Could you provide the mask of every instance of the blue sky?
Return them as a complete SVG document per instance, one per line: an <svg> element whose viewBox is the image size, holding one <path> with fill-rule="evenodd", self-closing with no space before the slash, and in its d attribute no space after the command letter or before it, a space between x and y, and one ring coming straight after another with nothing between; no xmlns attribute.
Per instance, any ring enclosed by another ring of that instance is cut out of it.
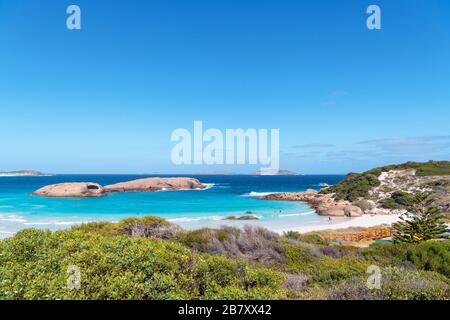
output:
<svg viewBox="0 0 450 320"><path fill-rule="evenodd" d="M100 1L0 0L0 170L31 169L62 173L122 173L161 172L176 173L220 171L247 172L256 168L247 166L175 166L170 162L171 132L178 127L192 129L194 120L202 120L206 128L279 128L281 139L281 168L308 173L342 173L365 170L374 166L411 160L450 159L450 2L446 0L380 0L312 1L220 0ZM372 32L366 28L366 8L371 4L380 5L382 12L382 30ZM66 28L66 7L71 4L80 5L82 12L82 30L70 31Z"/></svg>

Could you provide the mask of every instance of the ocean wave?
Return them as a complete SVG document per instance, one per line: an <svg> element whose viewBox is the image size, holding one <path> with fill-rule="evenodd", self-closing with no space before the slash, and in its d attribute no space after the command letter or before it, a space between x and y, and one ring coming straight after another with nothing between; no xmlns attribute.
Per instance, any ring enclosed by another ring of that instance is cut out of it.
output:
<svg viewBox="0 0 450 320"><path fill-rule="evenodd" d="M280 217L286 217L299 216L303 216L310 215L315 213L315 211L310 211L306 212L298 213L287 214L283 214L277 215Z"/></svg>
<svg viewBox="0 0 450 320"><path fill-rule="evenodd" d="M206 187L202 189L183 189L169 190L165 188L163 188L158 192L166 192L183 191L204 191L212 188L217 184L211 183L203 183Z"/></svg>
<svg viewBox="0 0 450 320"><path fill-rule="evenodd" d="M0 214L0 221L4 222L8 222L23 223L27 222L28 221L21 216L13 214L6 215L4 214Z"/></svg>
<svg viewBox="0 0 450 320"><path fill-rule="evenodd" d="M80 224L92 222L90 221L59 221L45 222L41 222L37 221L35 222L27 222L23 224L28 225L59 225L68 226L76 224Z"/></svg>
<svg viewBox="0 0 450 320"><path fill-rule="evenodd" d="M249 193L247 193L241 196L248 197L255 197L259 198L272 194L282 193L280 192L256 192L252 191Z"/></svg>
<svg viewBox="0 0 450 320"><path fill-rule="evenodd" d="M167 221L172 222L191 222L205 220L209 220L218 221L223 220L224 217L220 216L208 216L204 217L185 217L166 219Z"/></svg>
<svg viewBox="0 0 450 320"><path fill-rule="evenodd" d="M317 186L322 187L330 187L331 185L327 183L320 183L318 184L317 185Z"/></svg>
<svg viewBox="0 0 450 320"><path fill-rule="evenodd" d="M54 223L51 222L27 222L23 224L27 225L50 225Z"/></svg>

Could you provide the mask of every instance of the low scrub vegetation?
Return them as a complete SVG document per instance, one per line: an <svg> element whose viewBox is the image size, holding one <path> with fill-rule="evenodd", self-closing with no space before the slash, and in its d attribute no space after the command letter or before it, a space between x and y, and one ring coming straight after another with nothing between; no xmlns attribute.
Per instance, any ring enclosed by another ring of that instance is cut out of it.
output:
<svg viewBox="0 0 450 320"><path fill-rule="evenodd" d="M393 170L397 170L412 169L416 170L416 176L431 176L446 175L450 175L450 161L429 161L427 162L407 162L403 164L395 165L391 165L378 168L368 171L373 173Z"/></svg>
<svg viewBox="0 0 450 320"><path fill-rule="evenodd" d="M450 299L450 241L427 241L419 243L385 244L375 244L365 249L346 246L326 240L317 234L300 234L292 231L281 236L262 228L248 226L242 229L228 227L187 231L156 217L125 219L117 223L89 223L64 231L53 232L31 229L21 231L14 237L0 241L0 299ZM366 284L367 278L367 267L376 264L382 271L381 288L369 289ZM68 288L68 271L72 265L80 269L80 287L75 290Z"/></svg>
<svg viewBox="0 0 450 320"><path fill-rule="evenodd" d="M416 199L414 195L414 194L406 192L400 191L395 191L397 192L392 193L391 197L387 198L382 201L382 206L387 209L408 209L412 207L416 203Z"/></svg>
<svg viewBox="0 0 450 320"><path fill-rule="evenodd" d="M349 173L343 181L334 186L321 190L320 193L324 194L333 193L336 200L341 200L356 201L361 198L366 198L369 194L369 190L380 185L380 181L378 179L378 175L371 173L365 173L361 174L353 173Z"/></svg>
<svg viewBox="0 0 450 320"><path fill-rule="evenodd" d="M181 244L152 238L134 238L126 235L110 236L102 236L94 232L66 231L52 233L47 231L29 229L20 232L13 238L0 241L0 299L218 299L227 298L258 299L274 299L283 297L284 274L264 268L255 268L239 260L233 260L220 256L198 253L190 250ZM79 290L70 290L67 285L67 272L70 266L76 266L81 270L81 285Z"/></svg>
<svg viewBox="0 0 450 320"><path fill-rule="evenodd" d="M403 164L386 166L375 168L360 174L358 173L349 173L344 180L333 186L321 190L320 193L325 194L334 193L334 198L337 200L341 200L356 201L362 198L367 198L371 189L380 185L380 181L378 179L382 172L396 170L415 169L417 176L427 176L450 175L450 161L431 161L427 162L408 162ZM403 207L397 203L395 199L390 198L383 203L384 207L390 209Z"/></svg>

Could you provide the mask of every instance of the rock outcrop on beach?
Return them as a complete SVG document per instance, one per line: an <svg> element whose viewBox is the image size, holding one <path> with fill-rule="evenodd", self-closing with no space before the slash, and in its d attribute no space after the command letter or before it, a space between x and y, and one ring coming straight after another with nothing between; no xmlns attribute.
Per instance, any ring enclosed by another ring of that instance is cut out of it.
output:
<svg viewBox="0 0 450 320"><path fill-rule="evenodd" d="M313 190L309 190L305 192L280 193L268 195L262 198L268 200L274 200L297 201L305 202L311 206L318 214L325 216L342 216L355 217L363 215L363 211L358 207L354 205L348 201L335 201L331 195L320 195L317 191Z"/></svg>
<svg viewBox="0 0 450 320"><path fill-rule="evenodd" d="M402 192L412 194L419 192L429 193L435 201L436 205L445 213L450 213L450 175L422 176L418 176L415 169L411 169L407 170L393 170L386 172L382 172L378 178L380 185L374 188L369 191L369 197L376 207L379 204L388 204L394 193L401 191Z"/></svg>
<svg viewBox="0 0 450 320"><path fill-rule="evenodd" d="M342 181L336 185L321 189L320 192L309 190L305 192L283 193L273 194L263 197L263 199L272 200L303 201L307 203L321 215L328 216L342 216L355 217L365 214L374 215L404 214L412 204L410 199L417 193L427 193L433 198L435 203L441 210L443 214L450 215L450 161L431 161L424 163L411 162L403 164L376 168L360 174L351 173Z"/></svg>
<svg viewBox="0 0 450 320"><path fill-rule="evenodd" d="M106 196L107 193L102 186L96 183L88 182L81 182L77 183L65 183L49 185L42 188L31 193L36 196L55 197L73 197L77 198L90 197L99 197Z"/></svg>
<svg viewBox="0 0 450 320"><path fill-rule="evenodd" d="M107 192L152 192L164 190L186 190L203 189L207 187L197 179L193 178L145 178L131 181L108 185L104 187Z"/></svg>
<svg viewBox="0 0 450 320"><path fill-rule="evenodd" d="M223 219L223 220L240 221L244 221L259 220L259 218L255 216L251 215L246 215L248 216L230 216Z"/></svg>

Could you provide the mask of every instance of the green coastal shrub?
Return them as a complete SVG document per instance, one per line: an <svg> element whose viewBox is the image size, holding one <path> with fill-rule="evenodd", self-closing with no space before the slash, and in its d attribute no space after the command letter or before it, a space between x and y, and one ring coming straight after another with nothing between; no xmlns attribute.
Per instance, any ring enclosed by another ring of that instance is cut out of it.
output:
<svg viewBox="0 0 450 320"><path fill-rule="evenodd" d="M105 236L115 236L120 235L119 225L117 223L107 222L90 222L88 223L84 223L80 225L76 225L71 228L71 230L83 232L88 233L96 233Z"/></svg>
<svg viewBox="0 0 450 320"><path fill-rule="evenodd" d="M380 266L401 266L406 260L406 247L399 245L395 245L383 243L373 243L370 247L366 249L361 251L361 255L364 259L372 264Z"/></svg>
<svg viewBox="0 0 450 320"><path fill-rule="evenodd" d="M181 229L177 226L159 217L151 216L147 216L139 218L129 218L122 220L118 223L118 227L121 233L123 233L133 237L154 237L164 239L170 239L174 237Z"/></svg>
<svg viewBox="0 0 450 320"><path fill-rule="evenodd" d="M392 170L397 170L412 169L416 170L416 176L423 176L450 175L450 161L431 161L427 162L409 162L397 165L391 165L372 169L363 173L349 173L344 180L333 186L321 190L320 193L323 194L335 193L334 197L337 200L346 200L354 202L361 198L366 198L369 194L369 190L380 185L378 178L382 172L386 172ZM396 203L395 200L388 200L383 204L388 208L395 207Z"/></svg>
<svg viewBox="0 0 450 320"><path fill-rule="evenodd" d="M356 174L358 173L349 173L343 181L335 185L321 190L320 193L325 194L334 193L334 198L337 200L341 200L356 201L361 198L365 198L369 196L369 192L372 188L381 185L377 175L370 173Z"/></svg>
<svg viewBox="0 0 450 320"><path fill-rule="evenodd" d="M450 279L450 241L430 241L421 243L417 245L411 246L407 246L406 250L405 258L412 263L418 268L423 270L434 271L442 274L446 276Z"/></svg>
<svg viewBox="0 0 450 320"><path fill-rule="evenodd" d="M230 238L234 233L229 231L231 230L219 229L203 228L201 229L184 231L179 233L176 238L176 241L182 243L188 247L194 249L198 251L203 252L216 253L211 251L209 245L214 239L221 242L226 240Z"/></svg>
<svg viewBox="0 0 450 320"><path fill-rule="evenodd" d="M330 241L327 240L318 234L314 233L310 233L302 234L298 232L294 231L289 231L284 233L284 237L285 237L289 239L293 239L298 241L315 245L329 245Z"/></svg>
<svg viewBox="0 0 450 320"><path fill-rule="evenodd" d="M91 233L96 233L105 236L115 236L125 234L132 237L153 237L163 239L172 239L177 233L181 231L181 228L159 217L151 216L145 216L143 217L134 217L123 219L117 223L107 222L92 222L72 227L72 230L76 230Z"/></svg>
<svg viewBox="0 0 450 320"><path fill-rule="evenodd" d="M19 232L16 237L0 240L0 299L198 299L227 297L231 299L264 293L266 299L277 298L284 295L283 274L272 270L254 268L240 261L206 254L194 253L182 244L150 238L133 238L125 235L106 237L99 234L76 230L54 232L29 229ZM67 285L69 266L77 266L81 272L81 290L70 290Z"/></svg>
<svg viewBox="0 0 450 320"><path fill-rule="evenodd" d="M325 255L321 255L320 250L312 252L306 248L296 245L287 245L286 254L287 262L285 268L285 270L291 273L300 273L308 277L308 282L327 284L335 283L353 276L365 273L367 268L370 264L360 257L356 255L348 255L337 258Z"/></svg>
<svg viewBox="0 0 450 320"><path fill-rule="evenodd" d="M196 283L198 284L199 295L207 299L266 299L281 298L285 296L284 283L285 279L284 275L276 271L264 268L255 269L250 267L241 261L234 261L218 256L207 256L197 267L197 271L195 274Z"/></svg>
<svg viewBox="0 0 450 320"><path fill-rule="evenodd" d="M321 283L326 284L331 284L339 282L346 279L366 273L366 271L369 266L367 262L363 260L358 257L352 256L346 256L341 258L337 259L329 257L322 257L319 262L319 263L309 266L309 270L308 272L311 276L312 281Z"/></svg>
<svg viewBox="0 0 450 320"><path fill-rule="evenodd" d="M319 262L319 258L312 253L307 249L302 246L289 244L286 244L286 265L285 267L286 271L294 273L301 273L305 272L310 271L310 266Z"/></svg>
<svg viewBox="0 0 450 320"><path fill-rule="evenodd" d="M374 174L378 176L383 172L393 170L399 170L412 169L416 170L416 176L429 176L446 175L450 175L450 161L429 161L427 162L407 162L402 164L394 165L390 165L377 168L367 171L367 173Z"/></svg>
<svg viewBox="0 0 450 320"><path fill-rule="evenodd" d="M118 223L92 223L53 233L49 231L30 229L19 232L16 237L0 240L0 299L411 299L439 299L448 297L448 287L450 276L450 240L415 243L385 244L375 244L367 248L355 248L329 243L316 234L302 235L293 231L281 236L262 228L248 226L242 229L228 227L187 231L178 230L172 237L162 237L158 230L171 224L161 219L139 218L122 221ZM385 272L383 288L377 292L366 290L367 268L371 265L378 265ZM67 286L70 266L77 266L81 272L81 290L70 290ZM137 236L133 229L146 231ZM405 286L405 292L401 293L401 286Z"/></svg>
<svg viewBox="0 0 450 320"><path fill-rule="evenodd" d="M336 300L446 300L450 299L450 288L447 279L441 275L432 272L416 271L411 271L396 267L388 267L381 270L381 288L370 288L367 284L367 276L356 277L340 283L332 288L328 289L327 299Z"/></svg>
<svg viewBox="0 0 450 320"><path fill-rule="evenodd" d="M437 272L449 278L450 278L450 240L443 241L430 241L414 244L399 244L395 245L383 244L376 244L363 251L362 254L365 259L373 264L381 266L404 266L408 264L420 270L431 271Z"/></svg>
<svg viewBox="0 0 450 320"><path fill-rule="evenodd" d="M400 191L398 191L393 193L390 197L385 199L381 201L382 207L386 208L387 209L407 209L413 207L417 202L417 200L414 194L406 192Z"/></svg>

